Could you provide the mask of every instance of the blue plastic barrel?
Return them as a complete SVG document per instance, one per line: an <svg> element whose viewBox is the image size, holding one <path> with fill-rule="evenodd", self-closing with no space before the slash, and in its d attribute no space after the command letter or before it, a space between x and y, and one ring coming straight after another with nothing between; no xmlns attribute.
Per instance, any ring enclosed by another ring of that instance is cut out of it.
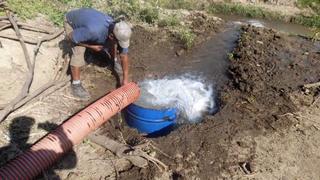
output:
<svg viewBox="0 0 320 180"><path fill-rule="evenodd" d="M130 104L125 110L125 117L126 121L129 126L138 129L139 133L155 134L160 135L167 132L169 130L176 124L177 114L177 110L176 108L156 109L145 108L137 105L135 104Z"/></svg>

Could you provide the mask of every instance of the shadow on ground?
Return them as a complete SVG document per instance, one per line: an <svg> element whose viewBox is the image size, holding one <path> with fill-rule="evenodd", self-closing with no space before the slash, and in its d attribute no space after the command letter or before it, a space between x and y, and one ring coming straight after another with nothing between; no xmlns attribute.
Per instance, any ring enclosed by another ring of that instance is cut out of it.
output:
<svg viewBox="0 0 320 180"><path fill-rule="evenodd" d="M10 125L9 130L10 138L10 142L7 146L0 148L0 165L3 169L6 165L6 164L13 160L20 155L27 151L33 145L28 143L28 138L29 140L31 130L35 124L35 120L33 118L25 116L21 116L13 119ZM50 168L39 175L36 179L48 179L57 180L62 179L54 172L57 170L68 169L72 169L76 167L77 161L76 153L72 150L71 150ZM38 128L43 129L49 132L57 128L59 126L53 123L46 122L38 125ZM40 150L33 153L38 155L43 154L49 155L56 154L56 152L49 150ZM59 142L64 142L71 143L71 141L65 137L68 137L63 133L64 140Z"/></svg>

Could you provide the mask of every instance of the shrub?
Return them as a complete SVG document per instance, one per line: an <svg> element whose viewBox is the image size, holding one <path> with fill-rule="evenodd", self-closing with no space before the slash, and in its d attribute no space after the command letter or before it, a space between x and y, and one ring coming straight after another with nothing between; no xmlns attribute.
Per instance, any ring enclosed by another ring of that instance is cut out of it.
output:
<svg viewBox="0 0 320 180"><path fill-rule="evenodd" d="M159 26L161 27L172 26L170 27L176 26L180 24L180 19L175 15L171 15L166 17L165 18L160 20L158 23Z"/></svg>
<svg viewBox="0 0 320 180"><path fill-rule="evenodd" d="M157 8L151 7L147 7L149 8L145 8L140 11L139 15L139 19L150 24L152 24L156 22L159 18L159 10Z"/></svg>
<svg viewBox="0 0 320 180"><path fill-rule="evenodd" d="M178 31L177 33L178 37L181 41L186 49L190 49L194 44L195 38L196 37L194 33L189 29L185 27L181 27Z"/></svg>
<svg viewBox="0 0 320 180"><path fill-rule="evenodd" d="M155 1L157 0L152 0L156 2L156 6L157 5L164 8L173 9L185 9L189 10L200 9L203 4L205 1L193 0L161 0Z"/></svg>
<svg viewBox="0 0 320 180"><path fill-rule="evenodd" d="M320 1L318 0L298 0L298 5L301 7L308 7L312 9L318 14L320 13Z"/></svg>

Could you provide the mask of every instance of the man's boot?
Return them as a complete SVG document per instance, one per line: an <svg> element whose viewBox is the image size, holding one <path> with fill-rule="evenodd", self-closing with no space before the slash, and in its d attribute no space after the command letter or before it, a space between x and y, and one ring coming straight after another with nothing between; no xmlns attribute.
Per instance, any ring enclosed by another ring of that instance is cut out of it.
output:
<svg viewBox="0 0 320 180"><path fill-rule="evenodd" d="M71 84L72 94L76 97L83 99L90 99L91 96L90 95L82 85L81 83L77 84Z"/></svg>

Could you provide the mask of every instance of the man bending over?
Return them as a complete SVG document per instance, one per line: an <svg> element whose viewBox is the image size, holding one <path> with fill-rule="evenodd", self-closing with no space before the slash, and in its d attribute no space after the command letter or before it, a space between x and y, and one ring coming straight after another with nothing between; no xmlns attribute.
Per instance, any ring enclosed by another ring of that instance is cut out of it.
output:
<svg viewBox="0 0 320 180"><path fill-rule="evenodd" d="M132 33L130 26L124 21L115 22L113 18L103 13L91 8L83 8L69 11L65 17L65 24L66 38L71 46L72 51L71 56L70 63L72 79L72 92L74 96L85 99L90 98L90 95L83 87L80 80L80 68L85 64L84 55L86 48L90 49L95 52L105 51L111 59L115 60L115 68L121 80L121 85L124 85L128 83L129 67L128 51L130 38ZM120 56L120 63L117 57Z"/></svg>

